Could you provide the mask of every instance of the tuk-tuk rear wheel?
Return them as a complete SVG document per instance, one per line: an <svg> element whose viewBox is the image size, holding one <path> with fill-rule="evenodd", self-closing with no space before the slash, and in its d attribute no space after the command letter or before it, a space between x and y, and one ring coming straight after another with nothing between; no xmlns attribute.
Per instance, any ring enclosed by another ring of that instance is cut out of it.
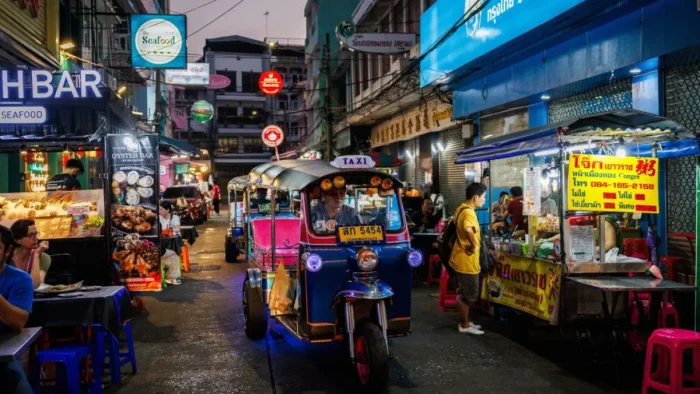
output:
<svg viewBox="0 0 700 394"><path fill-rule="evenodd" d="M244 324L244 329L247 336L252 339L263 337L267 331L267 317L264 304L259 293L255 289L250 287L249 279L246 279L244 283L242 300L243 304Z"/></svg>
<svg viewBox="0 0 700 394"><path fill-rule="evenodd" d="M361 320L356 324L354 346L355 358L354 363L357 376L360 384L370 392L375 393L381 393L385 391L388 382L389 366L389 359L381 328L375 323L369 320Z"/></svg>

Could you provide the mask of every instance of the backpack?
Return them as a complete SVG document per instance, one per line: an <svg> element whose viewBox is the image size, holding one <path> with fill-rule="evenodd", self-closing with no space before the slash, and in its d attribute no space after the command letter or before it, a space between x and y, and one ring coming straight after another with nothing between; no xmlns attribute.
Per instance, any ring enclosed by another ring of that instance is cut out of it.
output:
<svg viewBox="0 0 700 394"><path fill-rule="evenodd" d="M456 225L456 221L466 208L462 208L461 210L457 211L439 235L435 243L435 248L436 248L442 264L451 278L456 276L456 272L449 263L452 250L457 238Z"/></svg>

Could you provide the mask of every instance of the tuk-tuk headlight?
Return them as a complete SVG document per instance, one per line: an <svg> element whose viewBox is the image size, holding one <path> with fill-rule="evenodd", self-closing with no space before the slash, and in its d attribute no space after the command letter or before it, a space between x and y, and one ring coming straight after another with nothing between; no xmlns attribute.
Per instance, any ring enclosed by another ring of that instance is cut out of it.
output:
<svg viewBox="0 0 700 394"><path fill-rule="evenodd" d="M423 256L421 252L417 250L411 250L408 255L408 262L411 267L417 267L421 265L423 260Z"/></svg>
<svg viewBox="0 0 700 394"><path fill-rule="evenodd" d="M307 270L311 272L315 272L319 271L322 267L323 263L322 259L319 255L311 253L305 253L301 256Z"/></svg>
<svg viewBox="0 0 700 394"><path fill-rule="evenodd" d="M370 271L376 268L378 261L378 257L375 251L368 247L364 247L358 251L356 257L359 268L365 271Z"/></svg>

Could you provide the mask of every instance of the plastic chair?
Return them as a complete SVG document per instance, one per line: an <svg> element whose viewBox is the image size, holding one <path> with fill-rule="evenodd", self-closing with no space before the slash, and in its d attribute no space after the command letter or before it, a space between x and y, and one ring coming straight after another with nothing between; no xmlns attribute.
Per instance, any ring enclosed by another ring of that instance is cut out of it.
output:
<svg viewBox="0 0 700 394"><path fill-rule="evenodd" d="M690 330L674 329L658 329L653 332L649 340L646 353L642 393L646 394L652 389L666 393L683 394L700 393L700 334ZM689 375L683 375L683 351L692 349L693 374ZM657 355L657 364L656 371L651 371L653 355ZM684 381L693 381L696 387L684 387Z"/></svg>
<svg viewBox="0 0 700 394"><path fill-rule="evenodd" d="M440 279L439 296L439 307L442 312L444 312L446 308L457 308L457 295L456 291L451 291L448 287L448 282L450 278L448 273L443 267Z"/></svg>
<svg viewBox="0 0 700 394"><path fill-rule="evenodd" d="M440 283L440 279L436 279L433 275L433 267L436 265L440 266L441 262L439 255L435 254L434 254L430 256L429 260L427 278L427 287L430 288L432 282Z"/></svg>
<svg viewBox="0 0 700 394"><path fill-rule="evenodd" d="M80 361L92 355L94 375L94 383L93 392L98 393L102 393L102 385L100 379L100 369L96 358L93 354L93 349L88 345L72 345L42 350L38 352L34 373L34 393L38 394L40 386L41 365L45 363L59 363L64 365L65 369L65 375L57 374L57 378L59 385L65 387L63 392L71 394L81 394L80 369Z"/></svg>
<svg viewBox="0 0 700 394"><path fill-rule="evenodd" d="M102 361L105 369L110 369L110 375L111 383L116 385L121 384L121 367L131 363L132 370L132 374L137 374L137 367L132 333L131 322L127 321L123 326L126 336L127 352L120 352L120 343L119 339L108 332L101 326L96 326L97 330L98 359ZM108 346L105 354L104 342L106 338L108 341ZM108 362L104 362L106 357L110 358Z"/></svg>

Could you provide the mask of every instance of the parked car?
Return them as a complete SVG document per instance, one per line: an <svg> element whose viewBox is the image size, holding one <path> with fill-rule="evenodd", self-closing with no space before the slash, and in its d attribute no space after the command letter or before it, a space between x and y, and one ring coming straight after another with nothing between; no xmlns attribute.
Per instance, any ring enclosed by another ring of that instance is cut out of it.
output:
<svg viewBox="0 0 700 394"><path fill-rule="evenodd" d="M180 185L167 188L163 194L162 200L171 202L175 208L177 214L181 216L181 220L183 224L190 223L197 225L202 224L207 220L205 197L197 186L189 185Z"/></svg>

